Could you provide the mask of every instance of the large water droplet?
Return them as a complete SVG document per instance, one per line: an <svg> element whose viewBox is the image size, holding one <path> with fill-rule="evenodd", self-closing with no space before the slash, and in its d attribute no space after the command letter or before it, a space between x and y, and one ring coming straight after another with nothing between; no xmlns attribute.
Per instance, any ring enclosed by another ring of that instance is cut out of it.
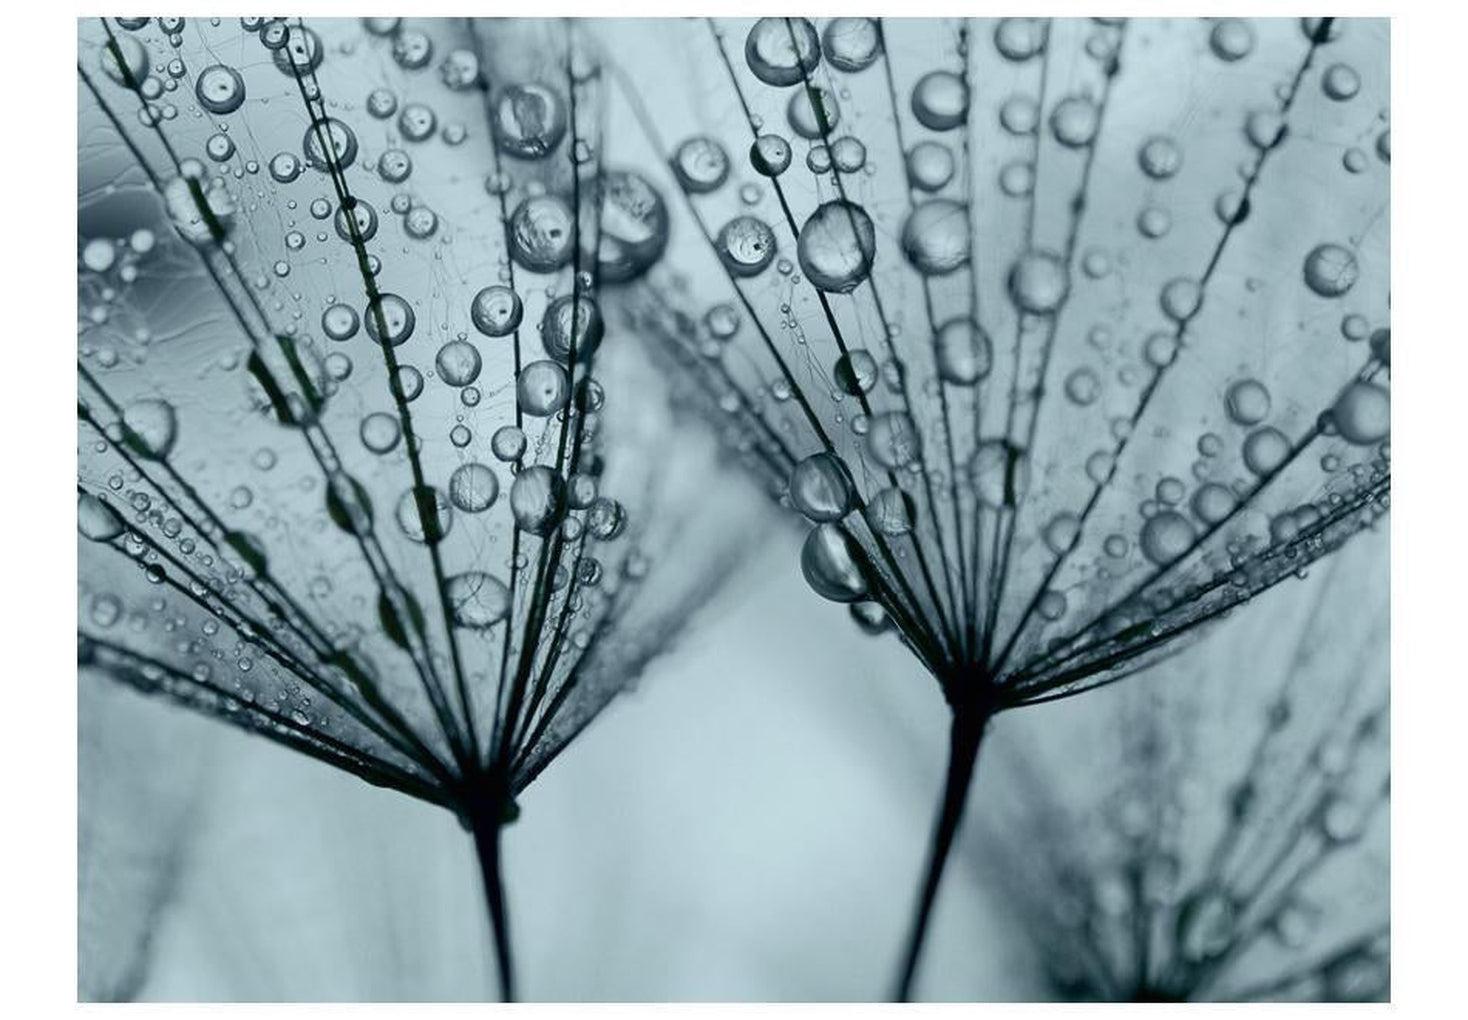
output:
<svg viewBox="0 0 1468 1020"><path fill-rule="evenodd" d="M966 264L970 256L970 239L967 207L957 202L941 198L926 201L916 206L906 219L901 236L901 245L905 256L920 273L930 276L945 275Z"/></svg>
<svg viewBox="0 0 1468 1020"><path fill-rule="evenodd" d="M822 597L832 601L847 603L863 600L867 592L867 582L861 566L862 554L852 539L836 524L824 523L816 526L808 535L803 546L801 557L802 571L809 585Z"/></svg>
<svg viewBox="0 0 1468 1020"><path fill-rule="evenodd" d="M939 376L947 383L963 386L972 385L987 376L992 366L992 346L988 335L976 321L966 317L957 317L943 324L935 334L935 353Z"/></svg>
<svg viewBox="0 0 1468 1020"><path fill-rule="evenodd" d="M495 98L491 129L493 137L502 153L523 159L540 159L552 153L565 134L567 123L563 100L556 92L538 83L509 85Z"/></svg>
<svg viewBox="0 0 1468 1020"><path fill-rule="evenodd" d="M488 574L478 571L469 571L449 578L446 583L446 592L452 611L454 621L457 626L475 630L488 629L505 618L509 612L511 596L507 585Z"/></svg>
<svg viewBox="0 0 1468 1020"><path fill-rule="evenodd" d="M780 18L760 18L751 28L746 38L745 51L746 62L755 76L768 85L787 86L799 83L817 67L821 56L820 44L814 26L805 18Z"/></svg>
<svg viewBox="0 0 1468 1020"><path fill-rule="evenodd" d="M835 455L823 451L806 458L798 463L792 471L789 486L790 499L795 508L812 521L818 523L841 520L851 509L855 497L845 467Z"/></svg>
<svg viewBox="0 0 1468 1020"><path fill-rule="evenodd" d="M195 92L197 100L206 111L218 115L228 114L238 109L244 101L246 94L245 83L238 71L225 65L215 63L199 73L195 83Z"/></svg>
<svg viewBox="0 0 1468 1020"><path fill-rule="evenodd" d="M802 227L798 238L797 251L801 268L813 286L827 292L850 293L870 274L875 254L875 229L870 217L859 205L842 200L833 200L818 207Z"/></svg>
<svg viewBox="0 0 1468 1020"><path fill-rule="evenodd" d="M177 431L176 414L172 405L161 399L142 399L129 404L124 411L122 419L126 444L133 453L146 459L161 460L169 455L176 439Z"/></svg>
<svg viewBox="0 0 1468 1020"><path fill-rule="evenodd" d="M542 536L547 535L558 526L565 513L564 483L560 475L546 465L535 465L519 472L511 483L510 506L516 523L523 531Z"/></svg>
<svg viewBox="0 0 1468 1020"><path fill-rule="evenodd" d="M1308 287L1319 296L1328 298L1341 296L1350 290L1359 276L1359 267L1355 256L1347 249L1339 245L1327 243L1317 246L1308 254L1304 263L1304 280Z"/></svg>
<svg viewBox="0 0 1468 1020"><path fill-rule="evenodd" d="M78 495L78 533L92 541L107 542L123 534L125 527L123 520L115 509L95 496L85 493Z"/></svg>
<svg viewBox="0 0 1468 1020"><path fill-rule="evenodd" d="M1350 384L1341 391L1331 410L1331 418L1342 438L1353 445L1370 445L1384 440L1390 433L1390 395L1386 388L1373 383L1357 381Z"/></svg>
<svg viewBox="0 0 1468 1020"><path fill-rule="evenodd" d="M570 385L566 371L558 363L547 360L538 360L525 365L520 372L517 383L517 396L520 408L525 414L537 417L547 417L558 412L567 405L570 393Z"/></svg>

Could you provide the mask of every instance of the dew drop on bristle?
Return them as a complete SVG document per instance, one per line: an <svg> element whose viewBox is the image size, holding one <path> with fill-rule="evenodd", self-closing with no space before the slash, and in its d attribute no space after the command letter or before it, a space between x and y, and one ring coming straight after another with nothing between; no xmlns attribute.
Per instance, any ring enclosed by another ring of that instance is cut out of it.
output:
<svg viewBox="0 0 1468 1020"><path fill-rule="evenodd" d="M574 342L577 364L584 364L590 361L600 347L605 333L605 325L598 303L588 295L568 295L554 299L547 307L541 322L541 340L546 353L560 364L569 366Z"/></svg>
<svg viewBox="0 0 1468 1020"><path fill-rule="evenodd" d="M1144 555L1156 565L1163 566L1172 562L1187 551L1194 538L1193 527L1186 517L1176 511L1164 510L1147 519L1142 528L1139 540L1140 547Z"/></svg>
<svg viewBox="0 0 1468 1020"><path fill-rule="evenodd" d="M1371 445L1386 439L1390 431L1390 395L1386 388L1373 383L1358 381L1349 384L1338 396L1331 410L1330 417L1342 439L1354 445Z"/></svg>
<svg viewBox="0 0 1468 1020"><path fill-rule="evenodd" d="M939 198L923 202L915 207L905 221L900 241L905 257L924 276L941 276L952 272L966 264L970 257L970 233L967 207L955 201Z"/></svg>
<svg viewBox="0 0 1468 1020"><path fill-rule="evenodd" d="M564 480L551 468L544 465L535 465L520 471L511 483L510 499L511 510L516 523L522 530L541 536L548 535L559 525L565 514Z"/></svg>
<svg viewBox="0 0 1468 1020"><path fill-rule="evenodd" d="M873 64L881 54L881 38L876 23L870 18L843 17L830 19L822 35L824 54L828 62L838 70L850 73L862 71Z"/></svg>
<svg viewBox="0 0 1468 1020"><path fill-rule="evenodd" d="M469 571L447 578L445 589L455 624L460 627L475 630L485 630L500 622L508 615L511 599L510 591L504 583L490 575L480 571Z"/></svg>
<svg viewBox="0 0 1468 1020"><path fill-rule="evenodd" d="M488 337L502 337L514 332L520 326L523 316L523 305L519 296L511 288L501 285L492 285L477 292L472 301L470 311L472 323L479 332Z"/></svg>
<svg viewBox="0 0 1468 1020"><path fill-rule="evenodd" d="M1226 410L1231 420L1240 425L1255 425L1262 421L1269 415L1271 407L1271 397L1267 388L1256 380L1248 379L1234 383L1226 393Z"/></svg>
<svg viewBox="0 0 1468 1020"><path fill-rule="evenodd" d="M875 228L866 211L856 204L842 200L833 200L820 205L805 222L798 237L797 252L801 268L812 285L821 290L833 293L849 293L867 278L871 271L875 255Z"/></svg>
<svg viewBox="0 0 1468 1020"><path fill-rule="evenodd" d="M762 134L751 144L750 161L755 172L767 177L777 177L788 169L792 158L792 151L789 142L781 136L773 134Z"/></svg>
<svg viewBox="0 0 1468 1020"><path fill-rule="evenodd" d="M685 190L695 194L704 194L717 190L729 178L730 162L727 154L716 139L706 136L696 136L683 141L675 151L672 164L676 176Z"/></svg>
<svg viewBox="0 0 1468 1020"><path fill-rule="evenodd" d="M551 154L565 136L567 123L564 101L556 91L537 83L506 85L495 98L491 130L500 151L507 155L526 160L539 160Z"/></svg>
<svg viewBox="0 0 1468 1020"><path fill-rule="evenodd" d="M776 238L772 229L756 216L738 216L726 224L719 231L715 244L716 250L721 260L731 273L739 277L752 277L760 274L773 262L776 252Z"/></svg>
<svg viewBox="0 0 1468 1020"><path fill-rule="evenodd" d="M912 418L904 412L893 411L873 415L866 438L866 448L874 460L883 467L893 469L904 467L920 458L922 450L921 436Z"/></svg>
<svg viewBox="0 0 1468 1020"><path fill-rule="evenodd" d="M776 17L758 19L747 34L745 45L745 61L757 78L769 85L780 87L798 84L818 66L821 58L820 44L815 28L808 19Z"/></svg>
<svg viewBox="0 0 1468 1020"><path fill-rule="evenodd" d="M435 359L435 366L440 379L450 386L460 388L470 385L479 377L482 365L482 359L477 349L467 341L455 340L443 345L438 352Z"/></svg>
<svg viewBox="0 0 1468 1020"><path fill-rule="evenodd" d="M868 589L865 575L861 567L861 553L855 543L839 525L824 522L815 526L807 536L801 552L801 565L806 581L818 595L831 601L849 603L864 599Z"/></svg>
<svg viewBox="0 0 1468 1020"><path fill-rule="evenodd" d="M1010 271L1008 285L1010 297L1021 311L1041 315L1052 313L1064 302L1069 292L1069 274L1062 259L1055 253L1043 250L1032 250L1019 258Z"/></svg>
<svg viewBox="0 0 1468 1020"><path fill-rule="evenodd" d="M549 417L566 407L570 394L570 384L566 371L561 365L549 360L538 360L525 365L520 371L516 390L520 408L525 414L535 417Z"/></svg>
<svg viewBox="0 0 1468 1020"><path fill-rule="evenodd" d="M421 499L417 490L410 488L398 499L395 516L402 533L413 542L421 544L435 544L448 534L453 525L453 507L444 492L436 487L428 486ZM425 526L423 511L426 507L430 512Z"/></svg>
<svg viewBox="0 0 1468 1020"><path fill-rule="evenodd" d="M1355 257L1349 250L1339 245L1327 243L1315 247L1306 257L1303 270L1305 283L1316 295L1328 298L1338 297L1348 292L1354 285L1359 275L1359 266Z"/></svg>
<svg viewBox="0 0 1468 1020"><path fill-rule="evenodd" d="M552 272L569 263L572 255L574 225L571 212L566 202L557 196L543 195L525 199L513 212L510 223L510 250L514 260L529 271L544 273Z"/></svg>
<svg viewBox="0 0 1468 1020"><path fill-rule="evenodd" d="M523 456L527 447L527 439L522 429L512 425L499 427L491 436L491 451L495 457L503 462L514 462Z"/></svg>
<svg viewBox="0 0 1468 1020"><path fill-rule="evenodd" d="M246 97L245 82L237 70L222 64L215 64L201 71L195 81L195 94L200 106L210 113L220 115L232 113L242 105Z"/></svg>
<svg viewBox="0 0 1468 1020"><path fill-rule="evenodd" d="M946 131L963 125L967 120L970 100L967 82L960 76L947 71L932 71L922 77L914 87L911 96L911 108L914 115L923 126L936 131Z"/></svg>
<svg viewBox="0 0 1468 1020"><path fill-rule="evenodd" d="M1255 44L1255 33L1253 27L1246 21L1236 18L1224 18L1216 21L1210 33L1209 42L1211 50L1218 59L1230 63L1243 59L1251 53Z"/></svg>
<svg viewBox="0 0 1468 1020"><path fill-rule="evenodd" d="M992 365L992 344L987 334L978 323L968 317L957 317L940 326L935 335L935 351L939 375L947 383L962 386L971 386L988 375Z"/></svg>
<svg viewBox="0 0 1468 1020"><path fill-rule="evenodd" d="M596 185L599 226L595 233L597 266L601 282L612 284L626 283L640 278L660 260L668 243L669 225L667 208L659 191L643 175L627 170L611 170L603 173Z"/></svg>
<svg viewBox="0 0 1468 1020"><path fill-rule="evenodd" d="M173 406L163 399L142 399L129 404L124 410L122 418L128 447L138 456L152 460L162 460L168 457L177 438L177 418Z"/></svg>
<svg viewBox="0 0 1468 1020"><path fill-rule="evenodd" d="M875 387L878 377L878 366L871 354L865 350L857 349L842 355L837 360L833 369L833 381L842 392L853 396L857 396L868 393Z"/></svg>
<svg viewBox="0 0 1468 1020"><path fill-rule="evenodd" d="M787 121L794 132L801 137L810 140L821 140L840 123L840 108L835 96L830 90L818 85L811 85L792 93L787 106Z"/></svg>
<svg viewBox="0 0 1468 1020"><path fill-rule="evenodd" d="M1254 474L1262 477L1275 471L1284 463L1290 453L1291 446L1287 437L1277 429L1267 426L1255 430L1246 437L1243 448L1244 465Z"/></svg>
<svg viewBox="0 0 1468 1020"><path fill-rule="evenodd" d="M789 496L794 507L811 521L817 523L837 521L846 516L853 507L854 495L846 470L835 455L823 451L806 458L798 463L792 471L789 483Z"/></svg>
<svg viewBox="0 0 1468 1020"><path fill-rule="evenodd" d="M939 142L925 141L913 146L906 155L906 167L909 181L913 187L923 191L932 192L940 190L952 180L955 170L955 160L948 147Z"/></svg>
<svg viewBox="0 0 1468 1020"><path fill-rule="evenodd" d="M95 496L85 493L78 495L77 513L78 517L78 533L87 539L97 542L107 542L122 535L125 529L124 522L115 509Z"/></svg>
<svg viewBox="0 0 1468 1020"><path fill-rule="evenodd" d="M410 304L397 294L382 293L367 307L362 316L362 320L370 337L377 343L385 342L394 347L401 345L413 335L416 325L416 316Z"/></svg>

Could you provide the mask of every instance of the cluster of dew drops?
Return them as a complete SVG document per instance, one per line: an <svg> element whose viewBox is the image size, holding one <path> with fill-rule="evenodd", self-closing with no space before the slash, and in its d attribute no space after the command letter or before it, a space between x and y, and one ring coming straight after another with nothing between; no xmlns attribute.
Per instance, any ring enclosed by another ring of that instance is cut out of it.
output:
<svg viewBox="0 0 1468 1020"><path fill-rule="evenodd" d="M200 158L189 156L162 189L163 204L177 234L196 247L211 244L215 225L230 233L242 201L229 184L261 173L258 162L238 159L226 118L246 104L246 81L237 69L218 62L193 75L197 115L220 118ZM508 502L516 526L530 534L610 542L624 533L629 519L624 504L598 492L598 478L583 472L564 478L550 465L523 465L530 443L522 427L500 426L488 441L492 456L513 474ZM583 438L591 442L605 395L593 377L576 381L583 393L573 409L570 360L589 361L603 339L604 323L586 273L579 293L551 297L539 326L545 357L525 363L514 384L517 408L531 419L584 414ZM598 251L602 279L635 278L658 259L666 242L666 212L651 185L631 171L608 171L598 183L598 197L616 225ZM505 84L493 94L490 126L498 151L519 161L544 161L555 154L568 132L567 102L555 89L539 82ZM531 273L554 273L574 259L574 213L568 201L532 179L508 219L509 258ZM180 116L171 97L190 72L178 56L158 65L136 32L149 24L148 18L119 18L115 40L125 72L111 46L100 47L100 68L118 86L139 83L141 124L152 129ZM463 123L442 123L429 103L401 103L390 89L378 86L364 98L370 117L395 123L397 137L367 169L389 185L403 185L413 175L413 149L436 138L452 147L469 136ZM81 241L80 270L95 301L82 312L82 333L107 325L111 306L158 242L151 230L139 229L125 239L93 238ZM399 294L384 293L364 311L330 297L318 320L323 337L344 346L365 331L374 346L406 344L418 328L413 305ZM310 167L323 171L369 161L350 125L328 117L326 152L316 129L305 130L299 151L280 151L263 168L278 186L292 185ZM168 400L150 396L129 403L106 437L150 461L167 459L177 440L177 412ZM438 536L449 533L455 513L483 514L500 500L500 476L491 465L472 459L454 468L445 490L432 489ZM327 49L313 29L279 19L243 18L239 25L266 49L283 76L319 68ZM471 569L446 580L457 625L484 631L505 619L512 605L509 587L489 573ZM438 348L432 373L470 409L480 403L481 354L465 331ZM483 338L504 339L521 329L525 302L502 281L477 290L464 312ZM322 196L307 204L319 244L328 241L327 220L342 241L371 241L379 229L379 212L359 197L350 212ZM389 40L393 60L407 73L429 70L435 65L434 41L396 18L365 18L362 25L370 35ZM346 476L329 480L326 507L331 520L348 531L373 527L365 490ZM321 356L309 342L296 348L320 393L329 398L353 374L353 360L340 349ZM208 568L215 562L148 493L136 488L123 497L141 521L150 520ZM79 502L79 530L84 537L106 543L128 534L122 516L107 499L84 495ZM440 216L402 189L389 201L406 237L426 243L439 234ZM358 440L371 453L386 456L403 446L399 416L372 410L359 421ZM479 87L482 73L474 51L457 48L437 59L439 78L451 92ZM399 499L394 517L405 537L419 544L429 541L411 488ZM125 615L117 597L101 592L92 598L91 619L99 627L112 627ZM410 404L427 385L423 371L401 363L396 386ZM604 567L586 552L576 558L577 584L586 589L598 585ZM83 343L81 350L104 369L118 364L116 348ZM493 197L510 194L514 180L504 169L487 175L484 188ZM156 19L171 46L182 47L184 18ZM630 581L644 576L648 565L640 550L631 550L622 565ZM300 253L309 244L305 231L292 225L282 240L288 252ZM231 508L244 511L255 500L250 487L241 483L228 495ZM474 441L462 418L448 432L451 443L462 450ZM250 460L258 471L275 468L277 453L264 446ZM326 598L333 588L329 578L319 575L309 586L312 598ZM121 495L128 482L120 470L108 478L108 488ZM281 258L270 268L277 279L290 276L290 261ZM571 578L564 564L550 584L564 590ZM571 155L584 164L592 155L583 141ZM143 561L147 546L130 538L128 549ZM252 400L262 410L269 404L251 381ZM163 583L162 568L145 564L150 580ZM236 666L245 673L252 661L242 649ZM212 216L202 216L194 191L202 194ZM238 368L240 358L227 354L222 367ZM375 276L381 264L369 254L368 268ZM253 284L263 291L271 282L262 274ZM131 339L148 342L145 328ZM243 576L231 569L226 584ZM140 362L146 351L129 351Z"/></svg>
<svg viewBox="0 0 1468 1020"><path fill-rule="evenodd" d="M873 173L864 143L841 130L840 96L810 80L822 61L845 75L867 72L881 56L881 34L871 18L834 18L820 31L805 18L763 18L750 28L743 47L747 67L763 84L792 90L786 113L789 136L762 125L746 156L755 174L776 179L790 169L799 140L808 143L805 164L814 175ZM906 96L914 118L931 133L904 152L908 185L917 195L897 240L906 261L921 275L935 277L953 273L969 261L968 214L962 203L939 194L955 177L957 162L944 134L967 129L970 85L958 73L935 69L919 77ZM818 594L852 604L858 622L879 630L883 625L845 535L835 526L859 504L848 473L833 454L821 452L796 464L787 483L790 503L815 525L801 559L806 577ZM1254 482L1245 478L1229 484L1209 480L1227 441L1215 432L1199 436L1193 472L1202 484L1189 496L1186 482L1167 476L1138 508L1144 521L1135 541L1146 559L1161 567L1189 550L1199 528L1225 520ZM849 294L870 276L876 253L876 229L866 209L844 195L817 206L797 233L798 268L813 287L826 293ZM1268 477L1291 455L1291 440L1267 422L1273 400L1264 382L1245 377L1229 385L1222 404L1229 422L1248 430L1241 444L1242 461L1253 479ZM1011 135L1030 136L1046 128L1066 148L1083 149L1095 143L1101 117L1096 99L1082 93L1060 99L1043 127L1038 99L1019 92L1000 105L1000 126ZM1071 292L1070 270L1058 253L1038 248L1021 254L1008 270L1006 291L1021 316L1055 316ZM775 230L757 215L741 214L722 226L713 241L716 254L734 277L751 280L769 270L797 280L795 264L778 256ZM1389 393L1374 381L1347 384L1322 422L1322 429L1360 447L1376 446L1383 463L1388 455ZM941 383L971 388L988 376L994 361L991 339L975 320L962 315L938 325L932 337ZM849 423L874 461L887 469L922 470L921 434L906 412L854 415ZM715 192L731 180L732 158L716 138L697 134L676 146L671 165L680 185L693 196ZM1350 292L1360 273L1355 254L1346 245L1324 241L1309 251L1299 271L1304 285L1319 298L1340 299ZM829 371L835 397L865 395L880 383L901 387L902 368L855 348L837 358ZM1002 59L1018 65L1041 56L1047 35L1039 18L1005 18L996 23L991 41ZM967 468L980 502L998 507L1010 451L1004 439L980 442ZM1246 19L1226 18L1202 24L1212 57L1225 64L1246 60L1255 47L1255 31ZM912 500L895 486L876 492L863 510L872 527L887 535L903 535L914 528ZM1177 174L1186 156L1175 139L1161 133L1145 139L1136 156L1139 173L1161 185ZM1195 279L1181 275L1162 286L1157 305L1174 327L1183 328L1201 309L1204 287ZM722 301L704 311L702 353L716 359L741 328L738 309ZM1242 128L1258 158L1284 140L1284 124L1276 111L1251 111ZM1368 341L1373 357L1389 365L1390 330L1352 312L1340 321L1345 341ZM1360 93L1361 75L1346 63L1330 63L1318 84L1331 101L1347 103ZM1321 508L1308 503L1269 521L1270 540L1283 543L1322 518ZM1022 159L1000 168L995 184L1009 198L1026 198L1034 188L1035 166ZM1104 384L1091 368L1078 368L1064 380L1063 393L1075 405L1097 401ZM1179 353L1175 329L1155 333L1142 345L1149 370L1165 370ZM1061 513L1044 528L1044 542L1057 554L1070 547L1080 523L1075 514ZM1242 186L1219 195L1213 209L1225 227L1240 223L1249 214ZM1164 236L1172 223L1166 208L1150 203L1137 216L1137 230L1148 240ZM1099 25L1086 50L1099 61L1114 57L1113 19L1095 19ZM1094 280L1112 272L1111 255L1094 247L1081 254L1080 270ZM1110 453L1098 450L1085 464L1090 479L1100 485L1113 470ZM1066 610L1065 595L1051 591L1038 607L1044 617L1057 620ZM1107 558L1127 557L1134 540L1115 533L1103 542ZM1351 175L1369 170L1367 153L1351 146L1341 161ZM1385 126L1373 143L1380 163L1390 163L1390 130ZM1111 331L1100 325L1088 332L1092 346L1107 347ZM1341 457L1326 453L1320 464L1327 474L1341 470ZM748 206L759 202L759 189L746 183L739 196ZM777 380L770 393L777 401L790 399L789 385ZM1300 19L1304 38L1315 37L1318 19ZM1117 418L1112 427L1119 439L1130 422ZM1120 369L1133 382L1135 368ZM1246 180L1253 163L1239 168Z"/></svg>

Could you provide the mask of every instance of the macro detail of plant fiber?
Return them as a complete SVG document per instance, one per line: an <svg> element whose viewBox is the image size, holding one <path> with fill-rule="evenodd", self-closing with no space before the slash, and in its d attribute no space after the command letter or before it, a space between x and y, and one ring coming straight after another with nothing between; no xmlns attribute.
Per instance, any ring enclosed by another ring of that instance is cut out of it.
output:
<svg viewBox="0 0 1468 1020"><path fill-rule="evenodd" d="M834 602L854 623L837 642L851 663L889 644L946 720L944 775L920 873L869 876L903 891L905 922L875 933L893 970L864 994L903 1001L945 987L951 952L927 953L944 888L969 879L994 892L993 919L1036 946L1037 997L1142 1001L1388 998L1385 856L1362 833L1385 834L1390 463L1390 22L1339 18L856 18L520 19L103 17L78 20L77 656L82 696L79 995L97 1000L143 995L159 927L186 881L229 759L182 727L177 766L159 761L169 719L119 739L138 692L216 719L457 818L477 866L475 896L501 998L516 999L515 869L503 864L531 783L650 668L655 703L746 600L779 590L760 549L799 545L782 563L809 591L788 612L815 621ZM763 650L805 661L753 627L715 667L737 696ZM1366 906L1336 921L1309 884L1370 857L1338 883ZM631 904L610 890L561 903L560 926ZM134 834L109 790L125 805L158 804L157 829ZM784 806L746 820L798 843ZM819 739L857 742L841 709L829 712ZM1220 662L1269 647L1242 679ZM1220 739L1251 754L1188 755ZM1074 757L1116 758L1104 774Z"/></svg>

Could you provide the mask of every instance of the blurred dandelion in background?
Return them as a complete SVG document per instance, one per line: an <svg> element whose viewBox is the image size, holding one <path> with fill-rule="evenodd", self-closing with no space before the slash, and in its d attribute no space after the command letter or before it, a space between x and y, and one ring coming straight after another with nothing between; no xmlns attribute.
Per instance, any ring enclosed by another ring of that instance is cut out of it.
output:
<svg viewBox="0 0 1468 1020"><path fill-rule="evenodd" d="M656 374L599 309L602 284L636 278L663 255L667 224L644 179L604 164L605 83L596 49L574 22L111 18L79 22L78 657L82 666L252 731L374 783L449 809L473 835L482 869L504 997L514 996L508 921L499 868L501 828L518 814L517 796L679 632L732 566L743 538L739 524L704 494L713 447L695 435L667 444L673 422ZM107 981L97 996L127 997L125 978Z"/></svg>
<svg viewBox="0 0 1468 1020"><path fill-rule="evenodd" d="M1324 567L1288 602L1271 595L1217 640L1222 656L1190 652L1065 721L1047 709L996 737L991 809L978 813L969 855L985 885L998 891L1032 942L1049 991L1057 998L1124 1001L1386 1000L1389 988L1387 563L1384 534L1359 543ZM1340 613L1370 609L1370 621L1358 629L1339 628Z"/></svg>
<svg viewBox="0 0 1468 1020"><path fill-rule="evenodd" d="M949 771L895 991L909 997L939 882L961 818L982 735L993 715L1103 687L1173 654L1231 609L1299 573L1381 519L1389 506L1389 111L1386 22L1333 19L1011 19L971 21L771 18L596 24L612 60L611 135L646 150L635 162L668 198L668 256L641 281L607 297L631 330L648 338L741 461L777 499L809 522L800 567L819 596L847 604L862 631L895 634L936 680L953 714ZM1369 626L1363 607L1341 607L1338 628Z"/></svg>

